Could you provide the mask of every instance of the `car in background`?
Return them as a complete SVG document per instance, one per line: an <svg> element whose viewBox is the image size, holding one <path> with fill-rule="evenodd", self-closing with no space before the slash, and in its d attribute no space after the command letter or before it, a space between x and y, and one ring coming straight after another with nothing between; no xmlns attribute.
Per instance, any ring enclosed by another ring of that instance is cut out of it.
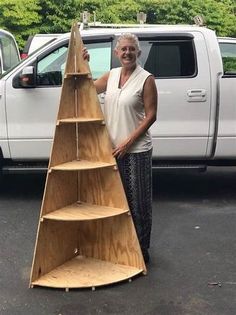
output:
<svg viewBox="0 0 236 315"><path fill-rule="evenodd" d="M30 54L39 48L48 43L50 43L52 42L60 36L63 34L36 34L34 35L30 35L28 38L21 54L21 59L23 59L27 58L29 54Z"/></svg>
<svg viewBox="0 0 236 315"><path fill-rule="evenodd" d="M20 60L20 56L18 46L14 37L11 33L5 30L1 29L0 30L0 75L13 67L18 64Z"/></svg>

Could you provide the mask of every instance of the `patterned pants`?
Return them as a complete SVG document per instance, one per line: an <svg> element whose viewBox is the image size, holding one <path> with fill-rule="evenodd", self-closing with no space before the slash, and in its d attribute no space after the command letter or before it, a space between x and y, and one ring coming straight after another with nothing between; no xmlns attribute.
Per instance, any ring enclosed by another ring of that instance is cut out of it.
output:
<svg viewBox="0 0 236 315"><path fill-rule="evenodd" d="M150 244L151 231L152 223L152 149L146 152L136 153L128 153L122 158L117 159L117 162L121 177L128 202L140 244L142 251L145 252L149 248Z"/></svg>

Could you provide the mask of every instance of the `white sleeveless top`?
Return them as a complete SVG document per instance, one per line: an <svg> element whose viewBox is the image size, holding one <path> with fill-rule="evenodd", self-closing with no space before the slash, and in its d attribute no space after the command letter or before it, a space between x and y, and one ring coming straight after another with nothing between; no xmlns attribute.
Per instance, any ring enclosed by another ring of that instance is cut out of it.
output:
<svg viewBox="0 0 236 315"><path fill-rule="evenodd" d="M140 122L144 119L145 115L144 105L142 97L144 84L146 80L151 74L138 65L121 89L119 86L121 68L115 68L110 71L108 80L104 106L103 110L105 119L108 129L113 146L114 148L123 141L139 126ZM147 151L152 148L152 142L150 133L148 130L146 133L137 139L130 149L128 153L135 153Z"/></svg>

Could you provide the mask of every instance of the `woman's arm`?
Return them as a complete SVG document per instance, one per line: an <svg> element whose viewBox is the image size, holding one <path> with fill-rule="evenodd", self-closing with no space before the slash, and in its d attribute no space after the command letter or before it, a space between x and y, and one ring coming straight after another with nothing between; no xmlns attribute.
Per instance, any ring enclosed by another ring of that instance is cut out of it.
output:
<svg viewBox="0 0 236 315"><path fill-rule="evenodd" d="M145 112L145 117L136 130L123 142L119 145L113 150L113 155L118 158L124 156L132 145L139 137L145 133L156 120L157 106L157 102L158 98L157 91L155 83L155 80L153 76L149 76L146 80L144 86L143 93L143 97Z"/></svg>
<svg viewBox="0 0 236 315"><path fill-rule="evenodd" d="M109 75L109 72L106 73L102 76L96 80L94 82L96 89L98 94L105 92L107 87L107 83Z"/></svg>

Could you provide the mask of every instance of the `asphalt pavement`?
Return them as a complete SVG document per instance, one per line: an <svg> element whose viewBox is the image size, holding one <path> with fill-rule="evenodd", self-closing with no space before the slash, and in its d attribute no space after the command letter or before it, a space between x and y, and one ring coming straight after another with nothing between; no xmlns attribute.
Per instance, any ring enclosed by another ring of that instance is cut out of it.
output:
<svg viewBox="0 0 236 315"><path fill-rule="evenodd" d="M60 289L38 288L29 289L29 278L45 179L45 175L10 175L5 177L0 193L0 315L95 315L99 314L150 315L236 315L236 309L236 168L211 168L205 173L199 173L191 171L153 171L153 220L152 241L150 253L151 259L148 265L148 274L135 277L131 282L126 281L113 285L96 288L95 292L90 289L78 289L67 292Z"/></svg>

